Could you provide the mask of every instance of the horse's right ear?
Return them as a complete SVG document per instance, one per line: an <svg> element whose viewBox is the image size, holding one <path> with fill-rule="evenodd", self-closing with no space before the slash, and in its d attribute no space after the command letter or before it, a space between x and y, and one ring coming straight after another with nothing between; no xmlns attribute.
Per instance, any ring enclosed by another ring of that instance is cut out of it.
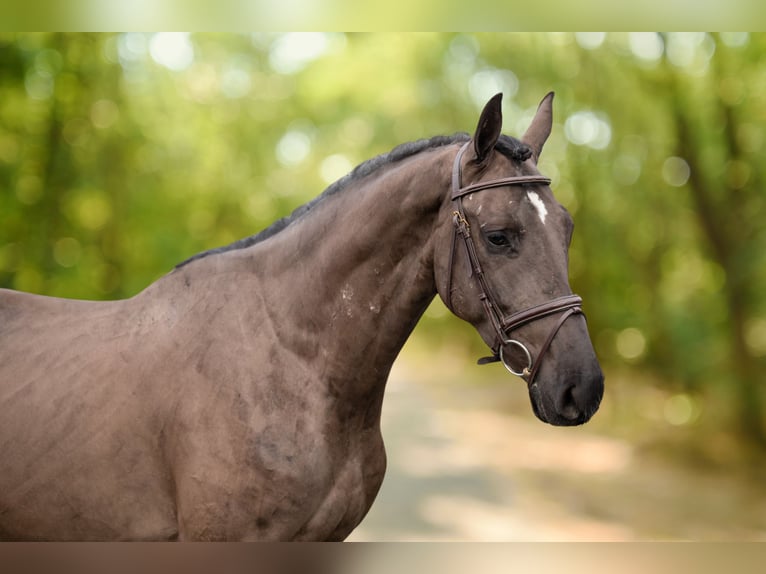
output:
<svg viewBox="0 0 766 574"><path fill-rule="evenodd" d="M551 132L553 115L552 108L552 103L554 96L554 92L549 92L540 103L536 113L530 125L521 140L524 143L530 146L533 152L535 164L537 162L542 151L543 146Z"/></svg>
<svg viewBox="0 0 766 574"><path fill-rule="evenodd" d="M502 93L498 93L489 100L482 111L473 139L473 145L476 157L476 161L479 163L483 162L494 147L500 135L502 127L502 113L501 109Z"/></svg>

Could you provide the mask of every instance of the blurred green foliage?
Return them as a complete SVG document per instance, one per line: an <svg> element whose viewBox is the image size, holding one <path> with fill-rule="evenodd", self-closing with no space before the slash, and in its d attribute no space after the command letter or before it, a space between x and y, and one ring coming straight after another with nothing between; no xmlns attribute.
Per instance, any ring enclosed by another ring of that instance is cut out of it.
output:
<svg viewBox="0 0 766 574"><path fill-rule="evenodd" d="M494 92L503 91L506 133L521 135L543 94L555 90L555 126L541 162L541 171L553 178L553 190L577 221L570 266L572 288L584 297L591 333L606 369L632 368L655 374L679 395L674 416L681 424L691 418L683 397L705 396L719 412L718 418L754 443L764 445L764 363L766 359L766 234L764 201L766 102L766 36L759 34L550 34L128 34L0 34L0 286L64 297L108 299L133 295L189 255L254 233L315 195L358 163L407 140L473 129L481 106ZM435 302L418 331L437 342L458 339L477 347L478 339Z"/></svg>
<svg viewBox="0 0 766 574"><path fill-rule="evenodd" d="M205 0L138 0L129 4L115 0L28 0L0 4L0 30L19 31L28 30L85 31L108 30L143 31L174 29L228 31L233 32L302 30L405 31L452 31L456 30L493 31L607 29L618 31L661 27L665 29L717 29L738 30L757 29L766 12L760 0L697 0L692 11L687 3L658 0L644 0L641 4L618 3L607 0L581 0L575 3L562 0L542 0L532 3L521 0L480 0L472 2L441 2L437 0L425 0L415 3L398 0L356 2L349 0L219 0L213 4Z"/></svg>

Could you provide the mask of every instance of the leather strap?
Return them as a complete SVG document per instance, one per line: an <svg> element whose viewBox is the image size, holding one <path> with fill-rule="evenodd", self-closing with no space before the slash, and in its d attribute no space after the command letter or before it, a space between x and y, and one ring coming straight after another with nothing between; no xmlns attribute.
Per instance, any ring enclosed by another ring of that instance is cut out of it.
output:
<svg viewBox="0 0 766 574"><path fill-rule="evenodd" d="M511 185L538 184L550 185L551 179L541 175L529 175L515 176L485 181L476 183L463 187L462 184L462 157L472 141L467 141L460 149L453 164L452 179L452 199L455 200L466 195L483 190Z"/></svg>
<svg viewBox="0 0 766 574"><path fill-rule="evenodd" d="M583 313L581 307L574 307L566 310L561 316L549 334L539 352L530 372L528 381L530 385L535 378L535 377L542 363L543 358L548 350L554 338L564 323L572 314Z"/></svg>
<svg viewBox="0 0 766 574"><path fill-rule="evenodd" d="M529 175L527 176L520 176L486 181L473 184L453 190L452 200L478 191L511 185L540 184L549 185L551 180L543 176Z"/></svg>
<svg viewBox="0 0 766 574"><path fill-rule="evenodd" d="M502 326L505 331L512 331L528 323L549 315L581 307L582 303L582 298L574 294L560 297L541 304L537 305L503 318Z"/></svg>

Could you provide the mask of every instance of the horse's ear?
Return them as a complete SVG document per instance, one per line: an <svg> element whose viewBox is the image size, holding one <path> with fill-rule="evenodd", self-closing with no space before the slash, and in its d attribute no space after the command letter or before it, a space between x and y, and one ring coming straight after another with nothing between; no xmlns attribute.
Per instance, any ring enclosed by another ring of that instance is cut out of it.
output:
<svg viewBox="0 0 766 574"><path fill-rule="evenodd" d="M552 124L552 103L554 96L554 92L549 92L543 99L539 105L536 113L530 125L522 138L522 142L530 146L534 155L534 161L537 162L546 141L551 132Z"/></svg>
<svg viewBox="0 0 766 574"><path fill-rule="evenodd" d="M476 161L480 163L486 159L488 155L494 147L500 135L502 127L502 113L501 109L502 93L498 93L489 100L482 112L473 139L473 144L476 157Z"/></svg>

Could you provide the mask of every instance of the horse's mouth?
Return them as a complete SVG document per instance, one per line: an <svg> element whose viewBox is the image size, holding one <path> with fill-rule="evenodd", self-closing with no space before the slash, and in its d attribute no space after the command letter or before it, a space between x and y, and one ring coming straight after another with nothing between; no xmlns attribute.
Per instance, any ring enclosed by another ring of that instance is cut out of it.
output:
<svg viewBox="0 0 766 574"><path fill-rule="evenodd" d="M589 421L598 409L601 400L601 396L591 405L585 408L578 407L573 401L564 401L558 407L555 403L548 395L544 394L537 382L534 382L529 388L529 395L533 411L537 418L546 423L556 426L574 426L581 425Z"/></svg>

